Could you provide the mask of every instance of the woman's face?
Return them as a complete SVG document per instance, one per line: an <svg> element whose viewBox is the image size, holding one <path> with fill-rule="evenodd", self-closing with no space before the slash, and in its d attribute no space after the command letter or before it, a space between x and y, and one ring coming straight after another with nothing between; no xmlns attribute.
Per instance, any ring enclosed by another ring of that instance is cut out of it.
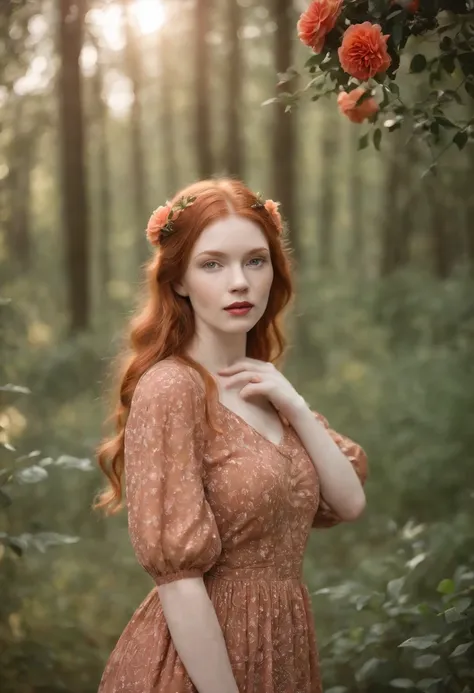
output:
<svg viewBox="0 0 474 693"><path fill-rule="evenodd" d="M200 321L212 330L227 333L246 333L256 324L265 312L273 279L273 271L268 243L263 232L257 224L240 216L234 215L208 225L203 231L193 247L187 269L181 283L174 287L180 295L188 296L194 311L198 331ZM228 309L234 303L251 304L246 307Z"/></svg>

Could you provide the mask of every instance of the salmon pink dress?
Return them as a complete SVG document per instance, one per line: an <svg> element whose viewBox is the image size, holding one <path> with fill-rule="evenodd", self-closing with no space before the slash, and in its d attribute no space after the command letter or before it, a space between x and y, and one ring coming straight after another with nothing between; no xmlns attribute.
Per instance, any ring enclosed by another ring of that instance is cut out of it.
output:
<svg viewBox="0 0 474 693"><path fill-rule="evenodd" d="M223 404L217 404L216 418L222 433L216 434L207 427L204 414L205 390L194 370L171 357L155 364L142 376L135 390L125 432L125 474L130 539L139 562L158 586L181 578L202 577L220 623L239 693L322 693L317 646L309 594L302 578L303 557L311 527L329 527L341 521L320 496L318 478L314 465L293 428L282 419L284 433L278 445L271 442ZM103 673L98 693L197 693L174 647L155 586L137 609L114 648ZM358 445L328 428L331 436L353 465L363 484L367 474L366 455ZM316 415L328 429L325 418Z"/></svg>

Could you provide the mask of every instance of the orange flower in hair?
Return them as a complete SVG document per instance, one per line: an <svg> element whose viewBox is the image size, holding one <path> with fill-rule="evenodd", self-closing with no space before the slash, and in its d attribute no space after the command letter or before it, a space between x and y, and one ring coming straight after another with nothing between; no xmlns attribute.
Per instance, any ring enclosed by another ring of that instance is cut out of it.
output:
<svg viewBox="0 0 474 693"><path fill-rule="evenodd" d="M182 197L173 207L169 201L163 206L158 207L152 214L149 220L146 230L146 234L149 241L152 245L159 246L163 238L168 236L173 233L174 227L174 223L181 212L187 207L192 205L196 198L194 195L187 197Z"/></svg>
<svg viewBox="0 0 474 693"><path fill-rule="evenodd" d="M161 231L167 222L171 208L170 204L168 201L165 206L160 206L151 214L146 230L146 234L149 241L152 245L159 245L159 239Z"/></svg>
<svg viewBox="0 0 474 693"><path fill-rule="evenodd" d="M279 210L280 203L269 199L264 202L265 210L269 213L273 220L277 229L278 233L281 234L283 229L282 219Z"/></svg>

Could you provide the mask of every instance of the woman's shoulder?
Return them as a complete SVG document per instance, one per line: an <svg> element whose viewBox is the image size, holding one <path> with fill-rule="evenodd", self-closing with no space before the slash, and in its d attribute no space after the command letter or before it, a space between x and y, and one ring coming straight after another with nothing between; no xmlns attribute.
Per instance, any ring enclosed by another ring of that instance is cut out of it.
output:
<svg viewBox="0 0 474 693"><path fill-rule="evenodd" d="M143 373L138 382L135 389L133 398L136 399L144 397L148 399L150 397L159 399L163 396L169 397L171 395L181 397L187 395L200 396L200 390L197 379L192 372L193 368L173 357L168 357L157 362L151 366Z"/></svg>

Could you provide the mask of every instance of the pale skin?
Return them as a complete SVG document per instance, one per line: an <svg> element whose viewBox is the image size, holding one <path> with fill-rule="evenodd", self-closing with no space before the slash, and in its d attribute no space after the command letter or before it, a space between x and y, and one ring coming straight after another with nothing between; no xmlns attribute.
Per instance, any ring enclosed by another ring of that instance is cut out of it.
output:
<svg viewBox="0 0 474 693"><path fill-rule="evenodd" d="M339 449L323 426L318 422L304 400L281 372L271 364L246 357L247 332L260 320L266 309L273 279L273 270L267 241L259 226L242 217L232 215L210 225L203 231L192 250L189 264L181 282L174 287L176 292L189 298L195 314L196 334L188 350L188 355L204 366L215 377L221 401L271 441L278 443L284 434L280 414L286 418L298 434L318 473L322 496L344 521L356 520L365 507L364 491L350 462ZM220 624L202 578L185 578L158 587L159 596L175 647L190 677L199 693L239 693L232 670ZM246 315L233 315L224 309L232 303L244 301L254 305Z"/></svg>

